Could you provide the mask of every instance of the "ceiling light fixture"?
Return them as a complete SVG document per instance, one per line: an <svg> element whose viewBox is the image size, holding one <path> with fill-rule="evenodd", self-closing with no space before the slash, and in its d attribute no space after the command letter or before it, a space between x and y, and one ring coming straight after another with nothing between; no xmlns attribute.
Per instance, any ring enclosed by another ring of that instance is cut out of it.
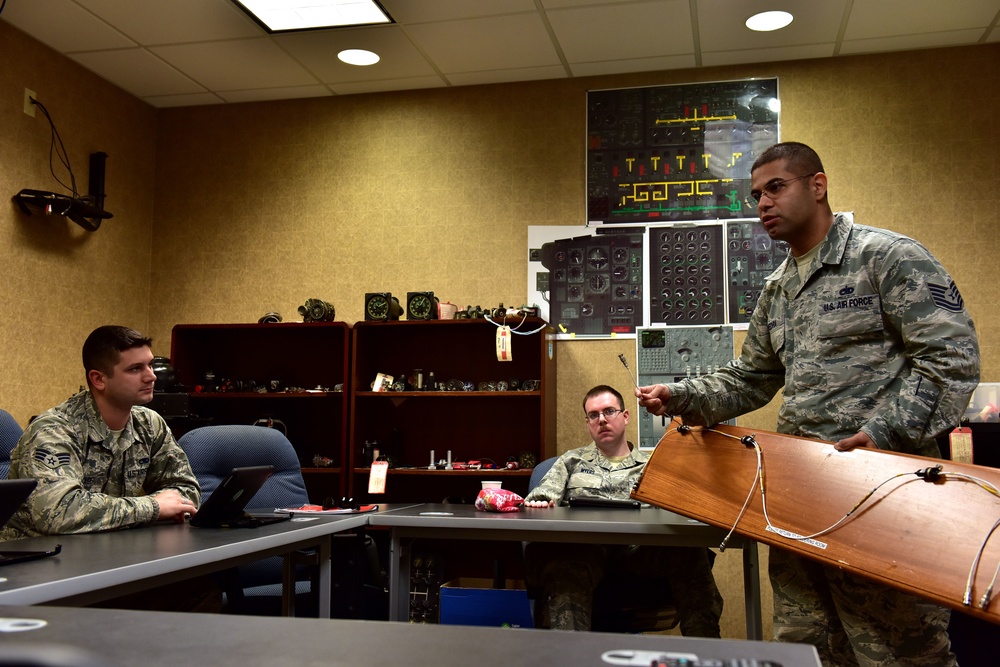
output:
<svg viewBox="0 0 1000 667"><path fill-rule="evenodd" d="M785 27L791 23L794 18L791 13L783 11L766 11L754 15L747 19L745 24L750 30L764 32L777 30Z"/></svg>
<svg viewBox="0 0 1000 667"><path fill-rule="evenodd" d="M347 49L338 53L338 59L347 64L359 66L367 66L375 64L381 59L376 53L367 50L359 49Z"/></svg>
<svg viewBox="0 0 1000 667"><path fill-rule="evenodd" d="M270 33L314 29L333 28L360 25L386 24L395 22L376 0L232 0L235 4Z"/></svg>

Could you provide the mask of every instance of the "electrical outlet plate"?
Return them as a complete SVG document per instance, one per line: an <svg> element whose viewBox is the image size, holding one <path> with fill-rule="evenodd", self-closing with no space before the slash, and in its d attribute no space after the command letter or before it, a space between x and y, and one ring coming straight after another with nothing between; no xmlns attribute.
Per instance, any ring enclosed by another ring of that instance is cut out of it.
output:
<svg viewBox="0 0 1000 667"><path fill-rule="evenodd" d="M35 117L35 104L30 100L33 98L37 99L35 92L29 89L25 88L24 92L23 107L24 113L32 117Z"/></svg>

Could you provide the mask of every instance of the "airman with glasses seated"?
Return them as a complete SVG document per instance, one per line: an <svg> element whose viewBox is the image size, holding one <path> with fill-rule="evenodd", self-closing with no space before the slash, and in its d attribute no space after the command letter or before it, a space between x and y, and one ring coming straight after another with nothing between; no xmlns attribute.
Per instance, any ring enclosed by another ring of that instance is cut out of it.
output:
<svg viewBox="0 0 1000 667"><path fill-rule="evenodd" d="M527 585L542 590L542 625L553 629L590 630L594 592L607 572L624 568L634 572L654 574L668 578L682 633L691 636L720 637L719 622L723 604L712 573L708 550L703 548L546 543L529 543L524 551ZM642 473L648 456L626 438L629 414L621 394L609 385L599 385L589 391L583 401L585 420L593 441L588 445L566 452L557 459L538 485L525 498L524 507L540 509L568 504L570 498L629 499L632 488Z"/></svg>

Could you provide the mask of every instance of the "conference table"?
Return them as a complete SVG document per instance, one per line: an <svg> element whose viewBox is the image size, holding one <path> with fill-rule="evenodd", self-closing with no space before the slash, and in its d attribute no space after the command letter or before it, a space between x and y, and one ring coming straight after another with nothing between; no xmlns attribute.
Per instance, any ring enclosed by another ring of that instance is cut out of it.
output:
<svg viewBox="0 0 1000 667"><path fill-rule="evenodd" d="M369 525L390 529L390 600L389 619L395 621L406 620L408 615L411 544L416 539L450 539L653 545L718 547L727 531L658 508L626 509L572 508L567 507L523 508L519 512L501 513L477 511L473 505L449 504L424 504L369 516ZM742 549L747 639L762 639L762 626L758 555L756 542L733 535L728 547Z"/></svg>
<svg viewBox="0 0 1000 667"><path fill-rule="evenodd" d="M140 664L146 667L174 667L184 665L299 667L369 667L375 664L404 665L408 667L464 667L472 663L482 667L511 667L521 665L569 665L587 667L635 664L651 665L653 657L685 656L718 661L715 665L767 664L773 667L819 667L820 663L814 647L800 644L607 633L550 632L545 630L393 623L365 621L156 612L92 608L32 607L0 607L0 664L19 664L37 667L123 667Z"/></svg>
<svg viewBox="0 0 1000 667"><path fill-rule="evenodd" d="M330 537L335 533L364 527L369 519L368 513L295 517L289 520L253 528L197 528L185 524L163 523L124 531L26 538L2 543L4 551L51 551L57 544L62 546L59 555L0 566L0 605L33 605L37 604L86 605L224 569L270 556L285 555L304 549L315 549L319 556L319 613L329 618L331 582ZM290 585L293 566L291 558L285 558L284 606L294 614L294 584Z"/></svg>

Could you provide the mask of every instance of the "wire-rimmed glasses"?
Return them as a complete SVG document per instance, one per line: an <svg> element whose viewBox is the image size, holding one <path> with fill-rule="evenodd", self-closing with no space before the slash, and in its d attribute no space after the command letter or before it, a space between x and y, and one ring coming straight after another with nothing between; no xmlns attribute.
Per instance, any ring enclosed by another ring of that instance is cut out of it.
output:
<svg viewBox="0 0 1000 667"><path fill-rule="evenodd" d="M812 172L812 173L788 179L780 180L774 180L768 183L760 190L752 190L749 195L745 200L745 203L752 208L757 208L762 196L766 195L773 200L780 196L788 184L800 180L814 176L820 172Z"/></svg>

